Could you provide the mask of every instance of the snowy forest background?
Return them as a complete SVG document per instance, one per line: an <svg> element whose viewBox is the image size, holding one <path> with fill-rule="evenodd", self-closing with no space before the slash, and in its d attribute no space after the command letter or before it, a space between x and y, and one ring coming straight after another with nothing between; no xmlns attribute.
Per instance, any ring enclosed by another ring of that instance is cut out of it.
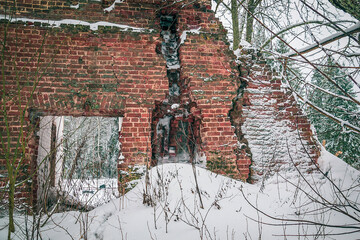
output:
<svg viewBox="0 0 360 240"><path fill-rule="evenodd" d="M282 74L283 82L287 83L303 107L316 131L318 139L331 153L335 154L353 166L359 169L360 151L360 137L358 129L360 124L359 105L360 96L359 53L359 14L346 14L327 1L301 1L297 3L293 1L264 1L260 0L238 1L223 1L219 0L214 3L216 12L229 32L229 40L235 44L234 51L239 47L252 48L262 53L270 64ZM354 13L358 9L356 1L347 1L348 13ZM343 121L355 126L357 131L350 130L344 126ZM352 35L346 32L351 28L356 29ZM314 104L316 108L309 106L308 101ZM340 121L334 121L333 117ZM331 1L336 3L342 1ZM298 53L302 54L301 58Z"/></svg>
<svg viewBox="0 0 360 240"><path fill-rule="evenodd" d="M93 117L76 117L66 116L64 119L64 131L63 136L64 156L63 173L64 177L70 179L74 178L78 179L95 178L117 178L117 162L119 155L119 118Z"/></svg>
<svg viewBox="0 0 360 240"><path fill-rule="evenodd" d="M194 173L200 181L195 184L190 166L180 164L155 167L151 170L136 166L127 173L131 181L119 192L127 194L119 198L117 163L122 158L118 141L121 119L117 118L84 117L80 118L64 117L61 151L63 161L61 167L62 193L67 206L58 209L56 201L49 203L48 208L41 208L37 214L27 216L23 208L15 209L15 218L11 217L11 204L3 201L0 219L0 238L19 239L242 239L358 239L360 232L359 172L360 166L360 28L360 1L349 1L345 4L341 1L315 0L311 1L263 0L215 0L211 6L228 31L231 48L237 55L242 49L252 49L262 54L268 63L281 75L283 83L292 91L313 125L319 142L323 146L318 172L310 176L295 172L279 173L253 185L222 177L199 168ZM9 185L2 189L2 193L10 192L11 184L9 179ZM83 209L77 210L76 205ZM351 165L344 164L342 160Z"/></svg>

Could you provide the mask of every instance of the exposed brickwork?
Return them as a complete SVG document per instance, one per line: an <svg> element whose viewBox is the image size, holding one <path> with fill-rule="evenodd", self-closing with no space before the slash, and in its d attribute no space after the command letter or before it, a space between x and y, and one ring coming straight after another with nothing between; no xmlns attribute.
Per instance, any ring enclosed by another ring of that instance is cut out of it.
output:
<svg viewBox="0 0 360 240"><path fill-rule="evenodd" d="M319 151L311 129L310 124L298 105L290 91L281 82L281 78L274 72L270 68L261 57L257 56L252 50L244 51L240 59L240 68L242 79L247 85L243 92L242 100L240 101L242 113L240 125L241 125L243 136L248 142L252 155L251 180L257 180L267 175L271 175L276 172L280 172L284 173L295 170L293 166L295 164L300 169L306 172L311 171L315 166L311 167L317 160L319 155Z"/></svg>
<svg viewBox="0 0 360 240"><path fill-rule="evenodd" d="M238 146L236 137L228 115L232 105L232 100L237 94L238 85L237 71L233 68L236 66L229 55L225 54L228 48L223 38L223 35L204 34L188 34L186 41L180 50L180 55L182 63L182 72L184 77L189 78L189 86L190 96L197 104L202 114L202 122L201 131L202 147L207 156L208 166L215 171L227 174L237 178L247 179L249 171L250 159L243 156L234 161L237 158L235 152Z"/></svg>
<svg viewBox="0 0 360 240"><path fill-rule="evenodd" d="M261 169L265 165L258 162L259 154L255 147L268 142L257 142L258 137L262 135L262 131L250 130L263 118L272 117L270 124L286 121L294 133L297 122L302 135L312 144L310 137L311 133L308 122L301 116L293 98L281 91L279 79L274 81L269 70L260 73L252 68L249 76L257 81L249 82L246 90L242 84L233 55L229 52L225 37L225 32L211 11L209 0L183 5L185 2L173 4L159 0L150 0L146 1L134 0L117 3L111 12L104 12L103 8L112 4L92 1L84 2L80 0L78 9L70 8L70 1L16 1L15 16L36 19L74 19L91 23L102 21L128 25L133 28L143 28L126 31L122 26L105 26L104 22L94 30L88 26L71 23L52 28L36 20L9 24L4 20L0 25L1 41L4 37L4 30L7 25L7 34L5 62L6 82L6 95L14 100L7 102L9 128L12 136L18 136L21 126L19 118L18 97L23 108L28 104L25 119L26 164L24 166L24 176L34 171L36 163L36 154L39 138L35 135L38 117L47 115L58 116L64 115L81 116L122 116L123 120L120 139L124 161L118 164L119 169L124 169L129 165L150 163L156 152L156 137L154 137L154 127L167 110L177 112L169 107L161 110L161 104L165 99L169 99L169 82L166 60L161 52L160 15L172 14L177 19L177 37L186 35L186 39L179 47L178 52L181 65L179 69L179 83L182 93L178 100L183 112L189 114L185 117L178 117L171 123L173 129L177 129L181 122L188 122L198 151L206 156L208 169L240 179L248 179L250 172L249 166L253 163L252 174L258 176L264 173ZM36 192L36 174L31 182L18 193L25 197L33 196L30 191ZM10 143L12 153L16 145L15 137ZM5 161L1 159L1 173L6 173L4 167ZM4 14L5 1L1 1L1 10ZM200 34L187 32L199 28ZM1 126L4 133L4 118L1 118ZM264 105L256 105L259 98ZM268 124L261 130L267 132ZM170 145L175 145L175 141L170 139ZM20 96L16 91L21 86ZM239 88L243 92L239 98ZM267 108L265 104L270 104L271 108ZM74 6L77 1L71 1ZM265 88L270 90L264 93Z"/></svg>
<svg viewBox="0 0 360 240"><path fill-rule="evenodd" d="M64 0L47 1L29 0L16 1L15 5L7 0L0 0L0 12L3 14L19 16L35 17L39 19L53 20L70 19L74 19L89 22L107 21L113 23L130 25L134 27L153 28L158 28L159 24L159 13L170 12L173 14L179 14L179 22L181 29L188 29L188 26L200 26L204 29L212 28L212 31L217 31L218 25L214 15L210 12L211 6L211 0L205 0L194 2L190 0L183 1L175 4L171 1L155 0L129 0L115 4L115 8L109 12L104 10L104 6L98 1L79 1L79 6L77 9L71 8L70 1ZM75 1L72 1L74 5L75 5Z"/></svg>
<svg viewBox="0 0 360 240"><path fill-rule="evenodd" d="M16 15L20 14L37 12L42 11L47 11L51 9L69 7L69 1L65 0L41 1L43 0L1 0L0 3L0 8L3 12L5 9L7 13L17 14Z"/></svg>
<svg viewBox="0 0 360 240"><path fill-rule="evenodd" d="M146 151L146 140L150 140L150 126L148 122L148 109L153 107L156 99L163 99L168 89L164 59L155 52L157 33L149 33L143 34L123 32L113 33L107 33L81 32L77 33L69 32L65 29L46 29L28 26L10 24L7 33L7 45L10 53L6 55L5 66L5 71L8 72L6 82L7 93L16 97L16 73L19 74L20 83L23 87L21 92L23 108L27 102L34 113L41 115L105 116L124 116L123 133L121 140L123 142L122 149L125 160L129 164L138 163L143 164L146 156L137 153ZM16 102L8 102L10 129L12 135L18 136L20 127ZM36 73L39 64L39 76L44 73L38 82L35 92L31 94L33 86L37 80ZM37 51L42 48L42 54L37 65ZM31 145L26 148L35 150L37 146ZM11 142L12 147L16 145L16 139ZM45 36L45 43L41 45ZM24 125L30 125L26 121ZM30 165L25 163L24 167ZM30 164L31 159L27 159ZM14 61L17 63L15 68Z"/></svg>

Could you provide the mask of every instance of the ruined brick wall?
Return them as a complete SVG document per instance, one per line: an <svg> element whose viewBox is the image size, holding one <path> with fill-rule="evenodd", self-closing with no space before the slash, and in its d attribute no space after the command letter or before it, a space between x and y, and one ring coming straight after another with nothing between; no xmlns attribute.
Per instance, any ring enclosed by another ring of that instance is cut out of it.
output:
<svg viewBox="0 0 360 240"><path fill-rule="evenodd" d="M114 9L105 13L100 2L80 3L79 8L71 8L67 2L60 6L40 11L33 0L33 10L29 4L26 9L20 4L13 23L2 19L1 30L1 37L3 41L5 28L7 29L5 64L7 95L15 100L18 88L17 78L21 87L21 103L24 108L28 104L24 126L28 127L26 142L27 155L24 175L29 175L34 169L29 166L36 166L36 152L39 140L36 134L38 117L67 115L76 116L122 116L121 149L125 161L118 167L125 168L129 165L144 164L152 157L152 119L156 102L162 102L169 94L169 84L167 76L166 61L158 49L161 44L160 27L160 16L168 14L176 15L177 27L177 37L184 42L179 46L179 56L181 63L181 86L183 90L182 103L192 117L185 121L196 122L197 133L200 137L197 141L199 154L206 156L210 167L215 171L227 174L237 178L247 179L248 166L240 168L236 161L235 149L237 142L228 117L228 112L232 104L231 100L236 94L236 74L229 73L228 69L233 68L231 57L226 53L229 46L224 43L225 35L210 9L209 1L186 5L186 8L176 5L166 6L161 0L156 4L151 1L127 1L115 5ZM8 118L12 135L17 136L21 128L19 121L19 110L14 102L7 102ZM19 192L25 197L31 197L31 187L37 184L35 176L31 185ZM186 33L186 40L184 32L200 28L201 34ZM63 18L76 20L82 22L60 22ZM9 144L16 146L16 139ZM2 166L2 173L6 176L6 171ZM107 25L97 21L111 22Z"/></svg>
<svg viewBox="0 0 360 240"><path fill-rule="evenodd" d="M259 141L259 137L268 139L268 128L285 121L293 133L297 123L303 123L301 134L307 137L311 134L305 119L292 116L298 109L294 103L294 99L279 90L280 82L262 83L271 79L269 71L259 73L255 68L247 69L256 81L244 88L243 80L239 75L234 55L228 50L225 31L210 9L210 1L185 2L175 3L159 0L130 0L114 4L110 1L104 5L99 1L32 1L19 2L11 9L14 21L1 20L0 29L2 41L7 28L6 52L4 64L6 77L5 85L7 97L14 99L7 102L8 118L12 136L18 136L21 126L19 119L20 112L17 105L18 91L20 85L20 106L28 108L25 113L26 139L26 162L24 166L24 177L34 171L39 138L35 135L39 116L123 116L121 135L121 149L124 159L119 165L119 170L135 164L156 163L156 129L161 117L172 114L171 127L175 129L182 122L186 122L198 155L206 157L207 168L243 180L249 179L251 163L255 178L265 173L261 169L269 167L258 160L263 158L258 149L269 142ZM177 40L176 49L180 68L170 69L162 51L163 38L160 20L161 16L175 16L173 33ZM179 74L178 84L181 94L176 98L169 95L170 72ZM36 175L30 183L19 192L25 198L32 196L31 191L36 191ZM0 3L2 15L10 9L3 0ZM4 159L1 159L1 174L5 177ZM17 142L15 137L10 143L13 149ZM283 105L286 110L274 117ZM265 85L269 92L256 91L260 86L263 91ZM170 139L170 145L175 147L174 139ZM2 132L6 131L2 118ZM259 121L270 117L270 122ZM277 139L277 135L270 135L272 140ZM273 150L275 146L270 144L268 149ZM109 10L103 10L109 6L114 6Z"/></svg>
<svg viewBox="0 0 360 240"><path fill-rule="evenodd" d="M138 159L136 152L146 152L146 146L150 144L150 126L148 122L149 107L153 106L155 99L163 99L168 89L164 65L164 61L155 51L156 44L153 38L155 34L134 34L125 32L111 33L100 33L84 32L74 33L74 28L69 32L64 28L50 34L48 29L35 28L31 26L11 25L8 29L8 47L11 52L16 52L16 55L7 55L5 60L7 75L7 84L8 94L17 95L16 74L19 74L23 107L28 103L30 111L39 116L53 115L92 116L124 116L122 144L123 155L132 162L138 161L143 164L143 159ZM12 134L17 136L20 128L16 101L13 104L9 103L9 121L11 125ZM42 53L38 64L36 58L39 48ZM43 47L41 47L44 34L47 34ZM44 74L40 79L35 76L38 69L39 75ZM35 92L31 94L34 84L37 84ZM18 63L16 67L12 65L15 58ZM17 144L15 139L11 145Z"/></svg>
<svg viewBox="0 0 360 240"><path fill-rule="evenodd" d="M180 50L184 77L189 78L189 90L191 98L196 102L202 113L202 120L201 131L202 147L206 154L208 167L212 170L238 178L247 179L249 171L250 159L243 154L237 157L235 151L238 147L237 139L229 117L229 112L232 108L232 100L237 96L238 82L236 65L231 57L231 53L227 52L228 47L223 35L208 34L207 32L198 34L189 34L184 44Z"/></svg>
<svg viewBox="0 0 360 240"><path fill-rule="evenodd" d="M242 135L246 140L251 151L252 156L251 177L251 181L255 181L278 172L283 175L290 173L295 171L294 164L301 171L305 173L310 172L315 168L314 164L319 156L319 149L317 145L317 141L314 137L309 122L299 106L290 90L286 87L278 73L273 71L260 54L251 49L243 51L239 58L240 63L241 79L247 84L242 93L242 99L238 101L241 105L241 116L239 120L242 130Z"/></svg>

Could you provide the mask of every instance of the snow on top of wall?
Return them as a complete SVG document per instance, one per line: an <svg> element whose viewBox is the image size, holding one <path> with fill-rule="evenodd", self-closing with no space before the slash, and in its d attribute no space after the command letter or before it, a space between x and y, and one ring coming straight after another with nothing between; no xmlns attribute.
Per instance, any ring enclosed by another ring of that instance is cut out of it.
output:
<svg viewBox="0 0 360 240"><path fill-rule="evenodd" d="M78 9L80 5L79 3L75 5L70 5L70 8L74 9Z"/></svg>
<svg viewBox="0 0 360 240"><path fill-rule="evenodd" d="M236 49L238 50L233 51L235 56L238 58L239 58L243 55L242 54L240 49Z"/></svg>
<svg viewBox="0 0 360 240"><path fill-rule="evenodd" d="M6 19L12 22L23 21L21 22L32 23L42 23L49 24L51 28L52 27L60 27L62 23L63 24L74 25L78 25L89 26L91 30L96 31L97 31L99 26L107 26L116 27L124 31L126 31L130 30L134 32L144 32L151 31L149 32L155 31L152 29L140 28L127 25L119 24L103 21L96 22L92 23L80 20L73 19L51 20L38 19L21 17L11 17L7 15L0 14L0 19Z"/></svg>
<svg viewBox="0 0 360 240"><path fill-rule="evenodd" d="M198 34L202 33L200 31L201 27L200 27L196 29L185 30L183 31L180 37L180 43L179 45L185 44L184 43L187 37L187 33Z"/></svg>
<svg viewBox="0 0 360 240"><path fill-rule="evenodd" d="M118 3L122 3L125 1L123 0L115 0L112 5L108 7L103 9L104 12L110 12L115 8L115 4Z"/></svg>
<svg viewBox="0 0 360 240"><path fill-rule="evenodd" d="M247 41L243 39L242 39L240 43L241 46L245 48L252 48L252 45Z"/></svg>
<svg viewBox="0 0 360 240"><path fill-rule="evenodd" d="M115 2L114 0L114 3L110 6L106 8L103 9L104 12L111 12L115 7L116 0Z"/></svg>
<svg viewBox="0 0 360 240"><path fill-rule="evenodd" d="M176 109L180 107L180 105L178 104L172 104L171 107L171 109Z"/></svg>

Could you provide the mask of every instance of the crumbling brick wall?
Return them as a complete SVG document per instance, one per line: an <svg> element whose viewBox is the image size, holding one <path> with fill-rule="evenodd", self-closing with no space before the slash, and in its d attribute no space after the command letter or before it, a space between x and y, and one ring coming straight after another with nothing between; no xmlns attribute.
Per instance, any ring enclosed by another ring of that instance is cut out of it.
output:
<svg viewBox="0 0 360 240"><path fill-rule="evenodd" d="M6 55L6 71L10 71L6 81L6 88L16 96L17 87L15 74L19 74L20 84L24 86L21 92L23 96L22 105L29 103L29 113L41 116L51 115L94 116L124 116L122 142L122 152L131 165L137 161L143 164L143 159L138 159L136 152L146 152L146 146L150 136L150 127L148 121L149 107L153 106L155 99L163 99L168 88L163 59L155 53L155 42L152 38L156 34L145 34L141 35L124 32L112 33L105 32L101 33L81 32L75 34L62 29L50 34L48 29L37 29L31 26L10 25L8 29L8 46L11 52L12 48L17 52L16 58L21 60L22 64L17 65L16 71L13 65L14 55ZM17 135L21 126L16 118L19 114L17 110L16 102L13 105L9 102L9 121L11 126L12 134ZM40 58L40 74L44 73L37 85L35 92L31 94L33 83L37 80L35 75L38 65L32 57L37 55L37 51L42 48L43 53ZM41 41L47 32L45 43L41 48ZM20 36L15 42L16 34ZM50 63L48 68L45 63ZM16 145L16 141L10 144Z"/></svg>
<svg viewBox="0 0 360 240"><path fill-rule="evenodd" d="M6 75L5 87L9 96L17 97L18 82L21 87L21 106L28 104L26 115L27 136L26 143L27 155L24 176L34 170L38 142L36 131L38 117L47 115L56 116L68 115L75 116L122 116L123 120L120 139L123 159L118 168L124 169L129 165L150 163L154 155L154 127L159 119L154 119L155 109L169 98L169 83L166 60L159 49L162 43L160 21L160 17L169 14L176 16L176 35L179 40L178 56L180 63L179 69L182 95L180 100L182 111L189 112L188 119L183 120L191 123L196 136L197 149L200 155L206 156L207 166L211 170L244 180L249 179L250 167L253 163L252 175L258 176L264 173L257 166L262 165L253 159L259 157L254 143L261 132L249 131L252 122L284 106L287 110L272 120L271 124L285 118L293 128L302 121L301 135L308 137L311 133L304 118L299 119L290 115L298 111L293 98L289 98L279 90L280 82L272 82L268 71L253 77L263 81L270 81L266 86L271 89L271 95L252 91L258 87L249 82L247 91L237 68L234 56L228 49L226 33L210 8L210 0L205 1L172 3L171 1L151 0L146 1L130 0L115 4L111 10L104 11L105 6L99 1L80 1L78 6L76 1L33 1L18 2L11 12L16 18L10 24L8 20L1 20L0 29L2 41L7 27L6 55L4 63ZM18 118L20 113L15 101L7 103L8 116L11 132L16 137L21 127ZM255 112L255 98L271 102L272 108L268 111L262 110ZM36 192L36 176L31 183L20 191L23 197L32 196L31 187ZM0 4L2 13L9 12L4 0ZM63 19L72 19L75 21L60 21ZM0 170L6 175L4 167ZM177 125L179 118L172 124ZM253 69L247 69L251 75ZM1 159L2 167L6 163ZM11 145L16 145L15 140Z"/></svg>
<svg viewBox="0 0 360 240"><path fill-rule="evenodd" d="M319 156L319 150L308 120L297 103L294 96L282 81L279 73L273 71L262 56L252 49L248 50L244 49L238 60L240 61L239 65L241 77L246 86L243 90L241 100L237 101L241 104L241 116L239 120L242 128L242 134L248 143L252 156L251 177L251 181L255 181L278 172L282 174L290 173L295 171L294 165L302 172L310 172L316 167L314 166Z"/></svg>
<svg viewBox="0 0 360 240"><path fill-rule="evenodd" d="M206 154L208 167L212 170L238 178L247 179L249 171L250 159L246 157L242 159L237 158L235 150L238 148L237 139L230 121L229 112L232 107L232 101L237 94L238 84L238 78L236 69L236 65L231 58L231 54L227 52L228 47L223 35L218 35L207 33L201 33L199 34L189 34L184 44L181 48L181 55L184 76L189 77L189 90L191 98L196 102L202 114L202 122L201 131L202 147Z"/></svg>

